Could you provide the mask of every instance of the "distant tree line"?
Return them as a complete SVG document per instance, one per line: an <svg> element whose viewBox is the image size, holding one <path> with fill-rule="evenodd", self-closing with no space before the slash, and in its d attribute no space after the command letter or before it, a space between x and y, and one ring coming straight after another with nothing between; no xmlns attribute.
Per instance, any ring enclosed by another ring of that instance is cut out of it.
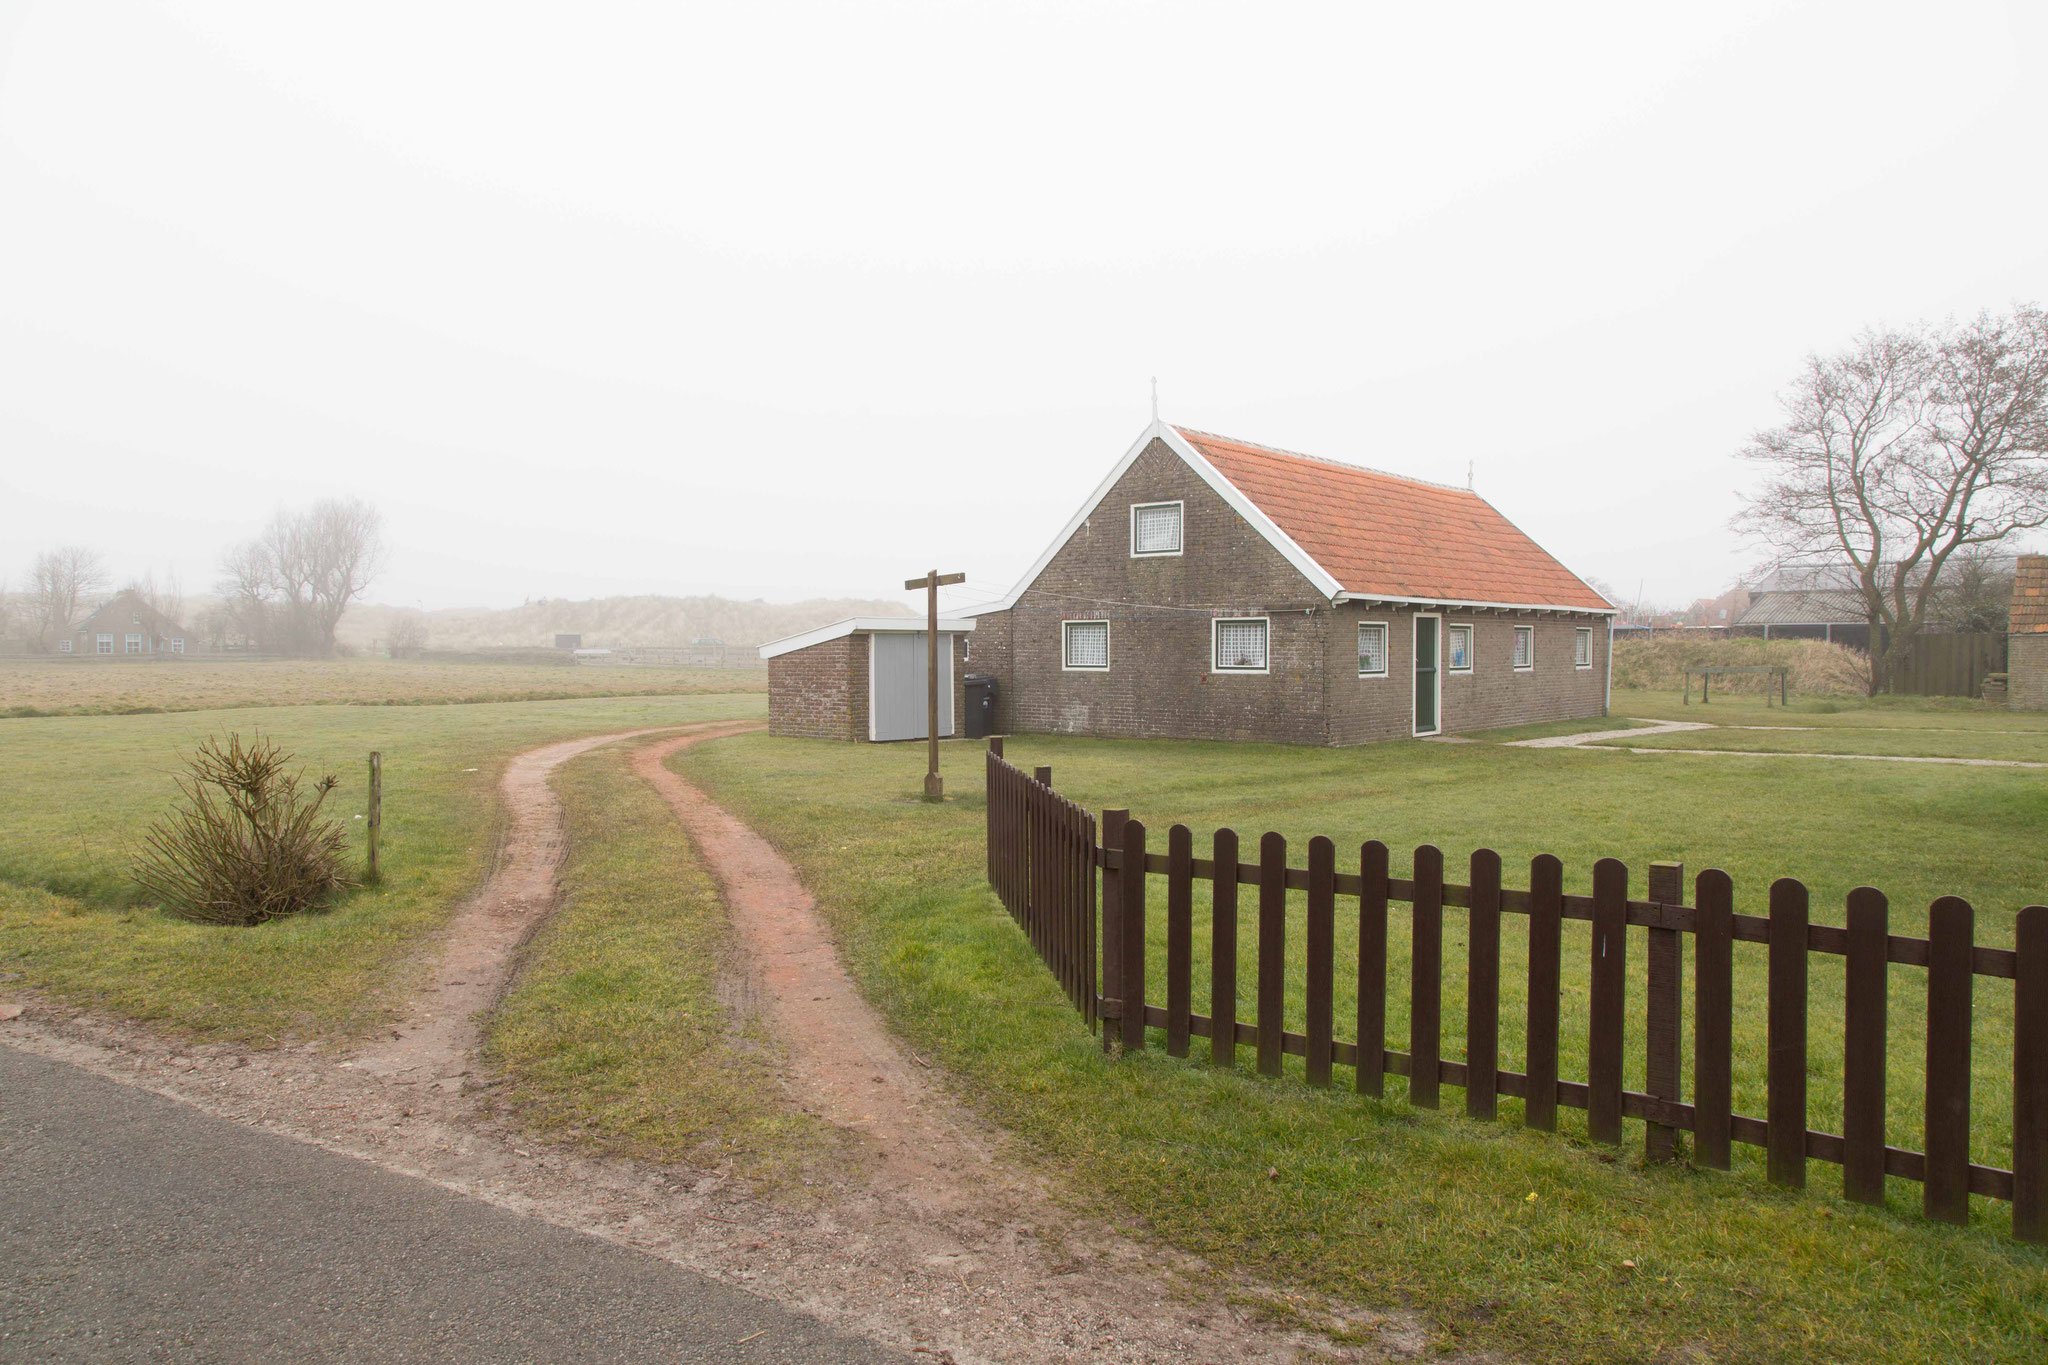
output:
<svg viewBox="0 0 2048 1365"><path fill-rule="evenodd" d="M176 577L148 575L125 584L165 619L200 629L211 646L298 657L330 657L336 652L335 632L344 610L366 590L382 568L385 552L381 515L360 499L326 499L299 510L280 509L258 536L231 549L223 559L216 600L194 622L184 622L186 603ZM20 592L0 597L0 634L20 633L34 649L49 653L97 603L112 581L102 554L90 548L71 544L38 554ZM415 653L425 637L422 626L405 644Z"/></svg>

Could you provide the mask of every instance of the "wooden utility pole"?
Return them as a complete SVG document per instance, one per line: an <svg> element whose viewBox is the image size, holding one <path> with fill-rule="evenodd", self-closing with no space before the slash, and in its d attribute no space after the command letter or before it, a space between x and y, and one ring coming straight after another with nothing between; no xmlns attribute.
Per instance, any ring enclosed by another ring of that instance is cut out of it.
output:
<svg viewBox="0 0 2048 1365"><path fill-rule="evenodd" d="M924 799L935 801L943 799L943 786L938 763L938 741L939 689L938 668L939 646L937 589L941 586L960 584L966 579L963 573L941 574L934 568L921 578L905 581L906 590L926 590L928 600L928 728L928 768L924 783Z"/></svg>
<svg viewBox="0 0 2048 1365"><path fill-rule="evenodd" d="M379 848L381 829L382 764L380 752L372 751L369 755L369 793L367 819L367 881L374 884L380 880Z"/></svg>

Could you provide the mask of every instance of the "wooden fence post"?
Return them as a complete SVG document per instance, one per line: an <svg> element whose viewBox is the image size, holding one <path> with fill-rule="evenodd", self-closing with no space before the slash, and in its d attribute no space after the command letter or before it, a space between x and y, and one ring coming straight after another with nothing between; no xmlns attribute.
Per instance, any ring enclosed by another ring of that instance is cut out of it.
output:
<svg viewBox="0 0 2048 1365"><path fill-rule="evenodd" d="M1525 1125L1544 1131L1556 1131L1560 999L1563 872L1561 861L1553 855L1541 854L1532 859L1530 875L1531 910L1529 920Z"/></svg>
<svg viewBox="0 0 2048 1365"><path fill-rule="evenodd" d="M1102 1046L1105 1053L1113 1052L1121 1040L1121 1015L1123 919L1122 879L1120 870L1110 867L1105 860L1102 876L1100 904L1101 972L1098 1013L1106 1021L1113 1019L1120 1021L1114 1026L1105 1021L1102 1031ZM1129 809L1104 809L1100 824L1101 845L1105 854L1121 852L1129 816Z"/></svg>
<svg viewBox="0 0 2048 1365"><path fill-rule="evenodd" d="M1972 1017L1974 911L1967 900L1944 895L1930 909L1926 1056L1925 1161L1922 1210L1928 1218L1959 1224L1968 1222L1970 1073Z"/></svg>
<svg viewBox="0 0 2048 1365"><path fill-rule="evenodd" d="M1654 925L1648 929L1646 1026L1647 1094L1676 1103L1681 1099L1681 1040L1683 937L1679 929ZM1653 862L1649 867L1648 900L1675 908L1684 904L1683 865L1677 862ZM1653 1121L1646 1126L1646 1159L1655 1163L1675 1159L1677 1128Z"/></svg>
<svg viewBox="0 0 2048 1365"><path fill-rule="evenodd" d="M1409 1099L1415 1106L1434 1109L1439 1107L1441 1046L1442 905L1443 861L1440 848L1423 844L1414 854L1411 944L1410 1070Z"/></svg>
<svg viewBox="0 0 2048 1365"><path fill-rule="evenodd" d="M1256 1066L1260 1075L1280 1076L1283 1052L1287 847L1285 837L1270 831L1261 838L1256 1009L1257 1031Z"/></svg>
<svg viewBox="0 0 2048 1365"><path fill-rule="evenodd" d="M2048 906L2029 906L2019 913L2016 938L2017 963L2015 987L2013 1236L2024 1242L2048 1243Z"/></svg>
<svg viewBox="0 0 2048 1365"><path fill-rule="evenodd" d="M1733 886L1729 875L1718 869L1709 869L1696 878L1695 898L1696 908L1694 1046L1694 1160L1702 1166L1724 1170L1730 1169L1732 1093L1732 1000Z"/></svg>
<svg viewBox="0 0 2048 1365"><path fill-rule="evenodd" d="M1844 1039L1844 1198L1857 1202L1882 1205L1884 1198L1885 1124L1888 981L1888 902L1882 893L1867 886L1853 889L1848 896Z"/></svg>
<svg viewBox="0 0 2048 1365"><path fill-rule="evenodd" d="M1167 1052L1171 1057L1188 1057L1192 1007L1192 834L1185 824L1176 823L1169 829L1167 920Z"/></svg>
<svg viewBox="0 0 2048 1365"><path fill-rule="evenodd" d="M1124 864L1121 872L1122 894L1122 945L1121 952L1123 1017L1120 1030L1125 1052L1137 1051L1145 1048L1146 930L1146 828L1142 822L1130 819L1123 830Z"/></svg>
<svg viewBox="0 0 2048 1365"><path fill-rule="evenodd" d="M990 736L988 740L988 750L1000 759L1004 756L1004 736Z"/></svg>
<svg viewBox="0 0 2048 1365"><path fill-rule="evenodd" d="M1767 991L1766 1146L1767 1177L1772 1183L1803 1189L1806 1178L1806 1155L1808 1046L1809 908L1807 887L1796 879L1782 878L1772 884L1769 895Z"/></svg>
<svg viewBox="0 0 2048 1365"><path fill-rule="evenodd" d="M1335 844L1326 836L1317 836L1310 841L1308 857L1308 898L1305 936L1306 992L1305 996L1306 1078L1310 1086L1327 1087L1331 1084L1334 1018L1334 954Z"/></svg>
<svg viewBox="0 0 2048 1365"><path fill-rule="evenodd" d="M381 751L371 751L368 760L368 779L369 785L368 808L366 817L367 857L366 881L376 884L380 879L381 796Z"/></svg>
<svg viewBox="0 0 2048 1365"><path fill-rule="evenodd" d="M1239 841L1234 830L1224 828L1217 830L1212 841L1211 1065L1233 1068L1236 1047Z"/></svg>
<svg viewBox="0 0 2048 1365"><path fill-rule="evenodd" d="M1357 952L1357 993L1355 1090L1359 1093L1378 1097L1384 1094L1386 1018L1389 852L1385 843L1375 840L1360 845L1361 884Z"/></svg>
<svg viewBox="0 0 2048 1365"><path fill-rule="evenodd" d="M1497 852L1480 848L1469 859L1469 877L1466 1060L1467 1064L1466 1111L1471 1118L1493 1120L1498 1112L1500 917L1501 862Z"/></svg>
<svg viewBox="0 0 2048 1365"><path fill-rule="evenodd" d="M1595 864L1591 950L1588 1057L1588 1133L1593 1141L1618 1145L1622 1136L1622 1106L1625 1021L1628 871L1624 863L1605 857Z"/></svg>

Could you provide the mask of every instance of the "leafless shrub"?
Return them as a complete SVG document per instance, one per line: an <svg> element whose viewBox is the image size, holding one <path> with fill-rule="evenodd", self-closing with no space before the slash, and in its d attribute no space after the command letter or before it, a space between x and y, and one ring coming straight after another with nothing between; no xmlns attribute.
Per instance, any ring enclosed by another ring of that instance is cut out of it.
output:
<svg viewBox="0 0 2048 1365"><path fill-rule="evenodd" d="M352 884L344 873L345 832L338 823L320 817L320 808L338 780L331 775L321 778L308 793L301 791L301 774L287 770L293 756L263 737L246 746L235 733L224 744L217 739L204 740L177 783L185 801L144 835L146 849L133 872L136 881L165 908L180 917L204 923L248 926L306 910L328 893Z"/></svg>
<svg viewBox="0 0 2048 1365"><path fill-rule="evenodd" d="M405 610L394 616L388 629L386 640L388 656L394 660L418 658L428 641L428 628L424 614L416 610Z"/></svg>

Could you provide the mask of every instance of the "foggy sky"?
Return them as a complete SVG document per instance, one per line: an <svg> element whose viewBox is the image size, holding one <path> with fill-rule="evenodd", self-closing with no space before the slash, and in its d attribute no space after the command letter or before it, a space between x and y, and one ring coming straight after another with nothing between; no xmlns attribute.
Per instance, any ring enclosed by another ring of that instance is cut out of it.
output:
<svg viewBox="0 0 2048 1365"><path fill-rule="evenodd" d="M372 599L431 607L637 592L879 596L929 567L969 573L955 605L998 596L1033 559L1149 419L1148 378L1157 374L1166 421L1456 484L1466 480L1573 569L1666 600L1720 591L1756 557L1724 529L1748 474L1732 457L1808 351L1838 346L1860 327L2048 299L2048 192L2039 171L2048 8L2037 4L1378 7L1131 5L171 5L0 2L0 575L17 584L37 548L72 540L102 547L120 576L174 570L190 592L211 584L220 552L282 504L355 493L384 509L394 556Z"/></svg>

